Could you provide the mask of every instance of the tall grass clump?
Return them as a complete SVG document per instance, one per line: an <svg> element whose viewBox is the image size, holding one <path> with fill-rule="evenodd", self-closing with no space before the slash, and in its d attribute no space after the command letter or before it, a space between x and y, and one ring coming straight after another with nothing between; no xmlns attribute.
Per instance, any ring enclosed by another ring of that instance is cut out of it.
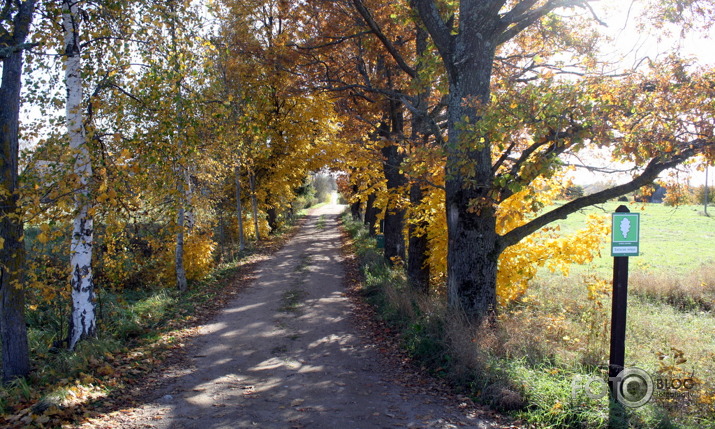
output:
<svg viewBox="0 0 715 429"><path fill-rule="evenodd" d="M696 269L684 275L680 275L664 272L657 273L646 271L638 271L633 274L630 281L634 293L649 299L666 303L683 311L698 311L715 312L715 263L702 265Z"/></svg>

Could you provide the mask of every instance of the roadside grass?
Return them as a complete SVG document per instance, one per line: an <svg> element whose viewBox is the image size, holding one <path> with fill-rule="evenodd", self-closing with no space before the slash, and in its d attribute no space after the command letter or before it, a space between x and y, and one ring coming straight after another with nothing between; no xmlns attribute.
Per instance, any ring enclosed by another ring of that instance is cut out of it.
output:
<svg viewBox="0 0 715 429"><path fill-rule="evenodd" d="M240 286L235 281L248 275L254 265L265 259L291 235L289 227L270 238L242 252L235 251L236 258L218 264L209 275L199 281L190 282L190 289L183 294L173 288L159 287L118 291L98 289L98 338L81 342L74 351L68 351L62 337L63 318L68 313L39 307L28 313L28 331L32 370L30 376L0 387L0 427L58 427L79 422L116 409L137 399L135 392L146 384L145 378L179 352L197 324L220 309Z"/></svg>
<svg viewBox="0 0 715 429"><path fill-rule="evenodd" d="M458 314L446 308L444 296L422 297L410 291L402 271L390 269L374 246L376 241L346 215L342 222L353 238L355 250L361 262L363 275L363 294L378 310L380 316L400 332L403 346L415 359L437 376L447 379L458 389L472 396L475 400L512 415L535 427L572 428L602 428L608 425L610 404L607 396L595 400L585 394L584 385L590 382L591 392L607 380L611 296L609 251L604 248L602 260L587 267L574 267L568 277L541 272L523 299L502 310L497 322L488 326L471 326ZM628 428L698 428L715 426L715 313L712 308L715 273L715 241L712 237L714 222L692 210L649 206L648 216L642 215L641 224L659 224L661 241L658 246L679 251L684 255L676 259L683 265L676 270L655 262L661 259L647 239L652 228L644 226L641 235L644 262L632 267L632 292L629 299L626 352L626 365L645 369L662 388L655 388L653 401L631 410L613 422L614 426ZM699 250L695 251L681 235L695 232L710 239L694 241ZM561 227L564 232L581 228L578 219L570 219ZM693 379L695 386L673 388L673 380ZM606 213L619 205L614 203L606 206ZM663 222L663 215L678 222Z"/></svg>

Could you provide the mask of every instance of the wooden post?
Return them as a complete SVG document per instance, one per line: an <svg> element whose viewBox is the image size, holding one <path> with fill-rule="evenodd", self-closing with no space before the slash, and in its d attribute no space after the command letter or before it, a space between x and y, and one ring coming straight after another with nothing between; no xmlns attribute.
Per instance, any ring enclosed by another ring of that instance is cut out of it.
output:
<svg viewBox="0 0 715 429"><path fill-rule="evenodd" d="M623 416L624 412L622 405L617 403L618 396L615 391L619 386L618 374L624 369L627 302L628 276L628 266L629 256L622 257L614 257L613 274L613 285L611 331L609 369L609 383L614 403L610 410L609 417L609 427L614 427L617 425L616 420L616 415ZM617 213L628 213L631 211L624 205L620 205L616 210Z"/></svg>
<svg viewBox="0 0 715 429"><path fill-rule="evenodd" d="M705 167L705 174L704 195L704 202L703 200L704 208L704 212L705 216L709 216L707 209L708 209L709 198L708 177L709 167L707 164Z"/></svg>

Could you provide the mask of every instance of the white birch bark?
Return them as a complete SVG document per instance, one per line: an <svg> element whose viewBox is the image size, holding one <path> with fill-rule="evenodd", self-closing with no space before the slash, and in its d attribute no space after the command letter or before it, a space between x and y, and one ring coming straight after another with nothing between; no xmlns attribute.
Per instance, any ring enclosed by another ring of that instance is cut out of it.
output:
<svg viewBox="0 0 715 429"><path fill-rule="evenodd" d="M187 231L191 232L196 224L196 215L193 209L193 188L191 180L191 170L188 168L184 168L185 192L185 224Z"/></svg>
<svg viewBox="0 0 715 429"><path fill-rule="evenodd" d="M185 234L187 230L187 220L191 223L191 218L187 216L187 211L190 216L191 210L187 210L188 204L188 192L186 189L187 184L184 180L186 176L184 167L179 160L175 169L177 181L177 198L178 202L177 225L177 229L175 255L175 271L177 282L177 289L183 292L188 290L188 284L184 262L184 254ZM180 153L182 148L181 130L178 130L176 142ZM179 104L178 108L180 112L181 107Z"/></svg>
<svg viewBox="0 0 715 429"><path fill-rule="evenodd" d="M188 181L184 182L184 179L188 177L186 170L183 166L179 165L177 168L178 187L177 185L179 205L177 220L177 224L178 228L176 240L175 263L175 270L177 281L177 289L183 292L188 290L188 284L184 262L185 244L185 233L193 228L194 216L190 203L191 193ZM181 150L181 138L179 138L179 147Z"/></svg>
<svg viewBox="0 0 715 429"><path fill-rule="evenodd" d="M177 221L178 227L175 256L175 269L177 280L177 288L182 292L188 290L188 284L183 260L184 256L184 239L185 217L185 211L183 201L180 205L178 212L178 217Z"/></svg>
<svg viewBox="0 0 715 429"><path fill-rule="evenodd" d="M249 177L249 181L251 193L252 206L254 227L256 240L259 241L261 240L259 228L258 212L257 203L255 184L255 175L252 171Z"/></svg>
<svg viewBox="0 0 715 429"><path fill-rule="evenodd" d="M83 96L79 36L79 16L76 2L71 0L63 0L63 23L65 54L65 83L67 92L66 107L66 117L70 147L75 156L74 171L77 177L79 189L74 193L75 213L71 243L71 274L72 310L68 343L70 349L74 349L80 340L95 335L96 323L92 270L93 220L89 212L91 205L88 183L92 173L91 161L83 126L82 101Z"/></svg>
<svg viewBox="0 0 715 429"><path fill-rule="evenodd" d="M240 181L240 164L237 164L235 168L235 175L236 197L236 211L238 224L239 246L239 250L241 251L245 250L245 242L244 229L243 225L241 195L242 191Z"/></svg>
<svg viewBox="0 0 715 429"><path fill-rule="evenodd" d="M169 30L171 41L171 48L173 67L177 80L175 84L178 97L176 106L177 118L177 127L174 132L178 155L175 166L175 170L177 189L177 225L178 229L176 237L175 258L175 271L177 282L177 289L183 292L189 289L184 262L184 252L185 234L187 223L187 211L189 225L193 222L191 210L187 210L189 195L188 171L182 160L184 123L181 82L178 78L180 71L178 45L176 30L177 2L171 1L168 8L172 15L168 17Z"/></svg>

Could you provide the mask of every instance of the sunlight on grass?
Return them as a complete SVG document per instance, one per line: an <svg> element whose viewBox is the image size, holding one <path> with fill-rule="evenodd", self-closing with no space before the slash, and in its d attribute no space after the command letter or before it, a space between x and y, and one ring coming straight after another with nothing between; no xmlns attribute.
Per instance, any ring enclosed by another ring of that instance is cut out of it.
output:
<svg viewBox="0 0 715 429"><path fill-rule="evenodd" d="M360 258L364 277L364 294L377 308L382 318L400 331L404 348L424 366L472 395L476 400L501 411L508 412L537 427L600 428L607 426L609 409L608 397L596 400L579 393L578 379L606 379L609 355L612 260L610 250L604 247L600 260L583 267L574 267L568 277L541 271L523 298L502 310L497 324L477 327L465 323L457 313L446 308L443 296L421 297L413 294L396 272L388 267L363 229L346 216L344 221L354 240L354 248ZM715 241L711 236L715 222L687 209L648 205L641 222L645 224L642 234L643 256L632 259L626 342L626 365L642 368L657 380L691 377L699 381L693 391L661 389L650 403L628 412L628 428L690 428L715 427L715 314L710 304L715 296ZM562 224L563 234L582 228L586 215L579 214ZM659 252L679 254L666 265ZM695 234L699 233L694 241L682 240L681 234ZM616 209L617 203L607 204L605 213ZM652 237L669 241L654 243Z"/></svg>

